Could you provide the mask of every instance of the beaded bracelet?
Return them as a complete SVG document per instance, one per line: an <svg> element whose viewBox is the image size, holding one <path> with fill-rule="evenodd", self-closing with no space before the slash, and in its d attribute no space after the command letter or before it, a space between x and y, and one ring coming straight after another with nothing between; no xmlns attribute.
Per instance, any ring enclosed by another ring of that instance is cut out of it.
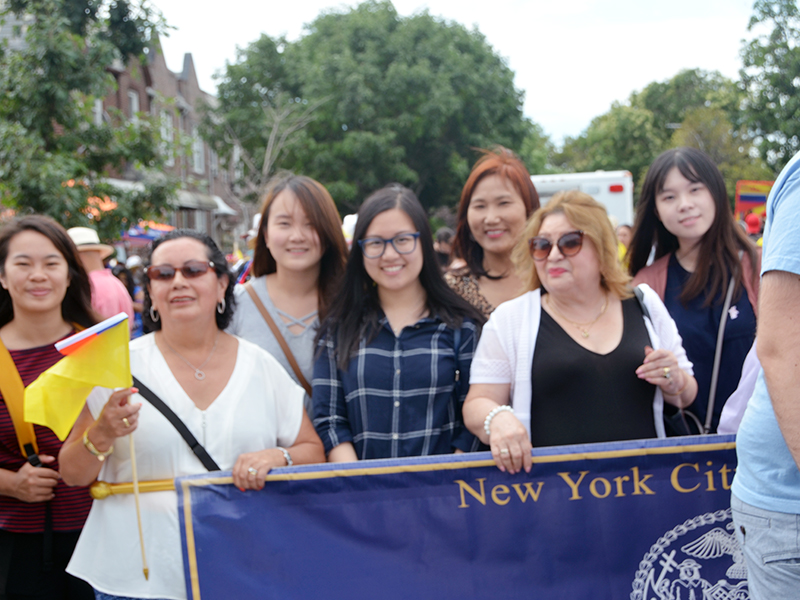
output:
<svg viewBox="0 0 800 600"><path fill-rule="evenodd" d="M500 405L491 410L486 417L484 421L484 430L487 436L491 436L490 426L493 419L497 414L503 411L508 411L513 412L513 407L506 405Z"/></svg>
<svg viewBox="0 0 800 600"><path fill-rule="evenodd" d="M290 454L289 453L285 448L281 447L277 447L278 450L280 450L286 460L287 466L291 466L293 465L293 461Z"/></svg>

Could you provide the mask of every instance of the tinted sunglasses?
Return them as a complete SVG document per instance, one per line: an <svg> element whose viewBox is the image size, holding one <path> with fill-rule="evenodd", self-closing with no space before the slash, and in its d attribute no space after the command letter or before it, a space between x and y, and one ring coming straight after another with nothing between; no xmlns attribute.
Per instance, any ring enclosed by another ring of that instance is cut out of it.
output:
<svg viewBox="0 0 800 600"><path fill-rule="evenodd" d="M557 247L563 256L568 257L574 256L581 250L584 232L579 230L563 234L556 242ZM531 257L536 261L543 261L547 259L551 252L553 247L553 242L544 237L538 236L528 240Z"/></svg>
<svg viewBox="0 0 800 600"><path fill-rule="evenodd" d="M181 272L184 278L191 279L199 277L207 273L209 269L213 269L214 265L213 261L206 261L192 260L186 262L182 267L176 268L170 265L149 266L144 270L145 274L149 280L170 281L174 278L177 271Z"/></svg>

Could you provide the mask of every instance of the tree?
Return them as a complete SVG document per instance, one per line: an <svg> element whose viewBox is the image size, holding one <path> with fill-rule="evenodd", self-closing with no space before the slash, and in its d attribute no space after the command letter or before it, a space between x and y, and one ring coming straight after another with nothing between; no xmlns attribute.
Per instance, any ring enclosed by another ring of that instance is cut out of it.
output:
<svg viewBox="0 0 800 600"><path fill-rule="evenodd" d="M566 139L562 151L556 156L555 161L563 170L584 171L625 169L631 172L635 182L639 181L652 161L660 151L660 142L654 131L654 115L649 110L618 103L614 103L608 113L595 118L584 133L579 137Z"/></svg>
<svg viewBox="0 0 800 600"><path fill-rule="evenodd" d="M769 32L757 36L742 48L743 67L740 71L741 83L747 95L744 110L747 119L746 123L758 139L758 146L762 157L776 173L800 150L800 14L796 0L756 0L748 29L771 27Z"/></svg>
<svg viewBox="0 0 800 600"><path fill-rule="evenodd" d="M220 84L217 121L228 124L258 167L263 165L266 133L271 126L263 107L280 110L279 99L316 107L312 118L285 141L284 153L276 166L312 176L326 185L335 199L349 210L357 206L369 193L393 180L412 187L426 206L455 203L477 153L472 150L499 143L518 150L530 129L521 111L523 94L513 86L513 73L502 58L497 56L480 33L423 13L401 19L389 1L370 1L348 10L325 12L309 25L306 35L292 43L264 36L241 53L239 62L229 66ZM217 145L225 145L224 134L211 135ZM217 146L222 156L233 154L230 142L227 149Z"/></svg>
<svg viewBox="0 0 800 600"><path fill-rule="evenodd" d="M735 196L735 188L737 180L765 180L772 179L774 175L764 162L754 155L753 143L747 138L744 126L737 131L727 118L727 114L720 108L699 107L691 109L687 112L680 128L675 131L672 138L672 146L688 146L697 148L708 154L723 174L729 198L733 207Z"/></svg>
<svg viewBox="0 0 800 600"><path fill-rule="evenodd" d="M161 177L147 181L145 192L124 192L104 181L111 171L135 167L155 169L159 164L157 127L142 115L135 123L112 111L111 123L95 124L92 119L93 99L104 97L115 83L107 68L115 60L129 59L125 52L142 50L161 21L140 5L119 1L106 6L92 0L15 0L9 3L8 11L32 15L23 50L0 52L0 202L20 212L33 212L50 215L65 226L87 225L91 220L104 239L116 239L127 224L142 218L160 215L166 206L172 185Z"/></svg>

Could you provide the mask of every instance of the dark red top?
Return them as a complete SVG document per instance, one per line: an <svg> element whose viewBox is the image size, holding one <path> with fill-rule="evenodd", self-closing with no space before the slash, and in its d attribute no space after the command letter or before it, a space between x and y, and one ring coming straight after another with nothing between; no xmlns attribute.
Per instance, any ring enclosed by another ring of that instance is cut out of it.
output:
<svg viewBox="0 0 800 600"><path fill-rule="evenodd" d="M92 502L87 487L70 487L59 481L55 489L55 497L50 502L52 514L53 530L62 532L81 530L86 519ZM0 529L20 533L42 533L44 529L46 502L27 503L11 497L0 495ZM44 371L59 361L63 357L51 344L37 348L9 351L24 385L28 386ZM17 471L23 466L25 459L21 453L11 418L4 401L0 401L0 468ZM50 455L57 459L62 443L49 428L33 425L40 454ZM58 470L57 461L45 466Z"/></svg>

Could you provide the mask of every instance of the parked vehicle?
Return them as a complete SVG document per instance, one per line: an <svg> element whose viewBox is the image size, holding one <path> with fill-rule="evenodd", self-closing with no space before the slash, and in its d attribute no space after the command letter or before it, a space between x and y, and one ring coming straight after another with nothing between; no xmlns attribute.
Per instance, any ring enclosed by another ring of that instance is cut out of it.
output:
<svg viewBox="0 0 800 600"><path fill-rule="evenodd" d="M605 206L610 216L615 219L617 225L627 224L632 226L634 218L633 187L632 174L628 171L600 171L581 173L570 173L539 175L531 176L543 206L557 191L576 189L588 194Z"/></svg>

